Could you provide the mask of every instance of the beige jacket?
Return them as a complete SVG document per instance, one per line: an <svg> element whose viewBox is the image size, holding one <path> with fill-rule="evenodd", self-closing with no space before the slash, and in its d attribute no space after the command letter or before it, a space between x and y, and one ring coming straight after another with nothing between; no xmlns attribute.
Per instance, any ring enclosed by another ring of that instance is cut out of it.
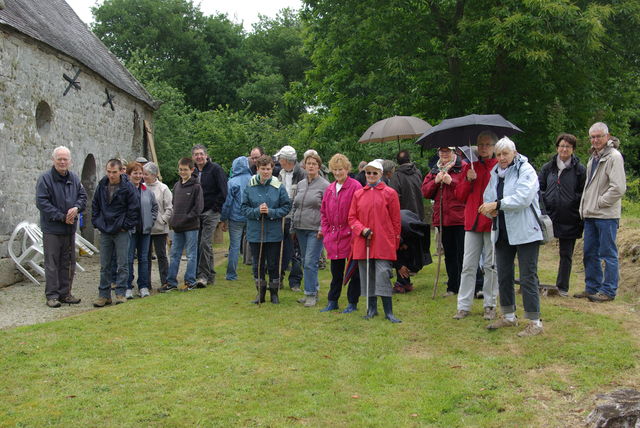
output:
<svg viewBox="0 0 640 428"><path fill-rule="evenodd" d="M617 138L613 138L607 144L598 163L591 179L589 179L592 170L593 158L593 153L588 162L587 169L587 179L580 203L580 214L582 218L609 219L619 219L621 215L621 200L626 190L626 177L624 169L624 162L621 154L617 149L619 142Z"/></svg>
<svg viewBox="0 0 640 428"><path fill-rule="evenodd" d="M173 204L172 206L173 197L170 189L164 183L157 181L152 184L145 183L148 189L152 191L156 199L158 206L158 213L157 218L152 227L151 235L167 234L169 231L169 221L173 212Z"/></svg>

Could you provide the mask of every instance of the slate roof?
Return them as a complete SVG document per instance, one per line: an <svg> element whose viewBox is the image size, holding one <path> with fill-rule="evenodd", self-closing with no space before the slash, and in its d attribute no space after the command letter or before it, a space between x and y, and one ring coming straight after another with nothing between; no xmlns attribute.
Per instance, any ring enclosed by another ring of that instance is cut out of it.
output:
<svg viewBox="0 0 640 428"><path fill-rule="evenodd" d="M112 84L134 97L144 102L155 110L160 105L131 74L126 68L93 33L84 23L64 0L4 0L5 5L4 9L0 9L0 27L6 25L63 53L75 59L99 75ZM79 79L82 83L82 74Z"/></svg>

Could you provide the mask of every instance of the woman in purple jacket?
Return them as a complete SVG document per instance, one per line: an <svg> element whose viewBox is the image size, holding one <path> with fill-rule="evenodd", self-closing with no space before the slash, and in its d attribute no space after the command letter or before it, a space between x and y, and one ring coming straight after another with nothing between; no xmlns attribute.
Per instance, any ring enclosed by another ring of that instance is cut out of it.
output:
<svg viewBox="0 0 640 428"><path fill-rule="evenodd" d="M329 162L329 167L336 180L326 188L321 207L321 227L327 258L331 260L332 281L328 295L328 304L321 312L338 309L338 300L340 296L344 277L346 260L350 256L352 235L348 222L348 214L354 192L362 187L358 181L347 176L351 168L351 164L345 156L338 153L333 156ZM349 284L347 295L349 304L343 313L349 313L356 310L360 292L360 282L357 268L354 273Z"/></svg>

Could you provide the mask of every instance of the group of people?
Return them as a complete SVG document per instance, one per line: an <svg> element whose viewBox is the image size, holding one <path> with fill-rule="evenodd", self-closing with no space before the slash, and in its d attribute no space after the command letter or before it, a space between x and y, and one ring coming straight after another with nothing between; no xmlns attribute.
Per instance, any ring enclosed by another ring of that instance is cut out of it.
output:
<svg viewBox="0 0 640 428"><path fill-rule="evenodd" d="M120 159L110 159L93 196L91 222L100 232L101 265L99 295L93 306L101 307L112 303L112 287L117 305L133 297L133 261L137 258L138 269L137 284L140 297L149 297L152 248L157 256L162 292L206 287L216 281L211 238L218 224L230 234L226 280L238 280L237 268L243 240L245 256L250 253L256 293L255 304L265 303L268 288L271 303L279 303L278 293L289 270L289 286L296 292L304 282L304 294L298 301L308 308L318 305L318 269L323 251L330 262L332 279L324 312L336 310L343 286L348 283L346 313L355 312L361 295L366 297L366 319L378 316L377 301L380 296L386 319L394 323L402 322L393 314L391 294L412 291L411 277L430 261L430 232L422 197L433 200L432 225L438 228L448 280L446 296L457 295L456 320L470 316L473 298L481 293L489 330L517 325L514 262L517 255L525 317L530 321L518 336L532 336L542 332L537 271L539 245L543 238L540 217L545 212L552 218L555 237L559 238L560 260L556 285L560 296L567 296L575 241L584 233L585 291L574 295L598 302L614 300L618 281L616 235L625 185L624 161L604 122L590 128L591 154L586 169L574 154L577 138L563 133L556 140L557 154L538 173L507 136L501 139L488 129L478 135L476 159L465 159L456 147L439 147L437 160L424 178L406 150L398 153L395 162L376 160L361 163L359 173L354 176L349 158L339 153L332 156L327 170L317 152L309 149L298 163L296 149L286 145L272 158L258 146L233 161L229 180L222 167L208 158L206 146L198 145L177 163L180 179L171 190L161 182L157 165L142 158L125 165ZM36 195L44 238L47 306L81 302L70 293L75 264L75 234L78 215L86 208L87 196L76 174L70 171L71 153L65 146L53 150L53 167L38 179ZM177 277L183 250L187 260L183 283ZM172 234L170 256L165 255L170 229ZM497 318L498 298L503 317ZM328 170L334 181L328 181Z"/></svg>

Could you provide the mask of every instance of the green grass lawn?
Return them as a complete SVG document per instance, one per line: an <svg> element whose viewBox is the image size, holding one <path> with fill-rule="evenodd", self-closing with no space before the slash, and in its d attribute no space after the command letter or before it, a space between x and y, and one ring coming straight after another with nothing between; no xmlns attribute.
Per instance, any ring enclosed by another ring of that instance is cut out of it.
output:
<svg viewBox="0 0 640 428"><path fill-rule="evenodd" d="M481 317L481 301L475 301L473 316L457 322L450 317L455 313L455 298L431 300L435 267L431 265L415 278L416 291L394 297L394 313L405 322L395 326L380 316L373 320L363 320L364 304L355 314L319 313L318 308L305 308L294 301L301 295L283 289L280 304L249 305L255 294L248 268L243 266L237 283L219 280L215 287L183 293L174 292L91 312L52 323L1 331L0 426L325 426L374 427L415 426L569 426L567 414L580 423L591 409L584 406L594 394L637 374L638 344L618 318L569 307L557 299L542 299L545 335L524 339L515 337L516 329L488 332ZM321 305L325 305L329 279L328 269L321 272ZM345 305L346 289L340 303Z"/></svg>

